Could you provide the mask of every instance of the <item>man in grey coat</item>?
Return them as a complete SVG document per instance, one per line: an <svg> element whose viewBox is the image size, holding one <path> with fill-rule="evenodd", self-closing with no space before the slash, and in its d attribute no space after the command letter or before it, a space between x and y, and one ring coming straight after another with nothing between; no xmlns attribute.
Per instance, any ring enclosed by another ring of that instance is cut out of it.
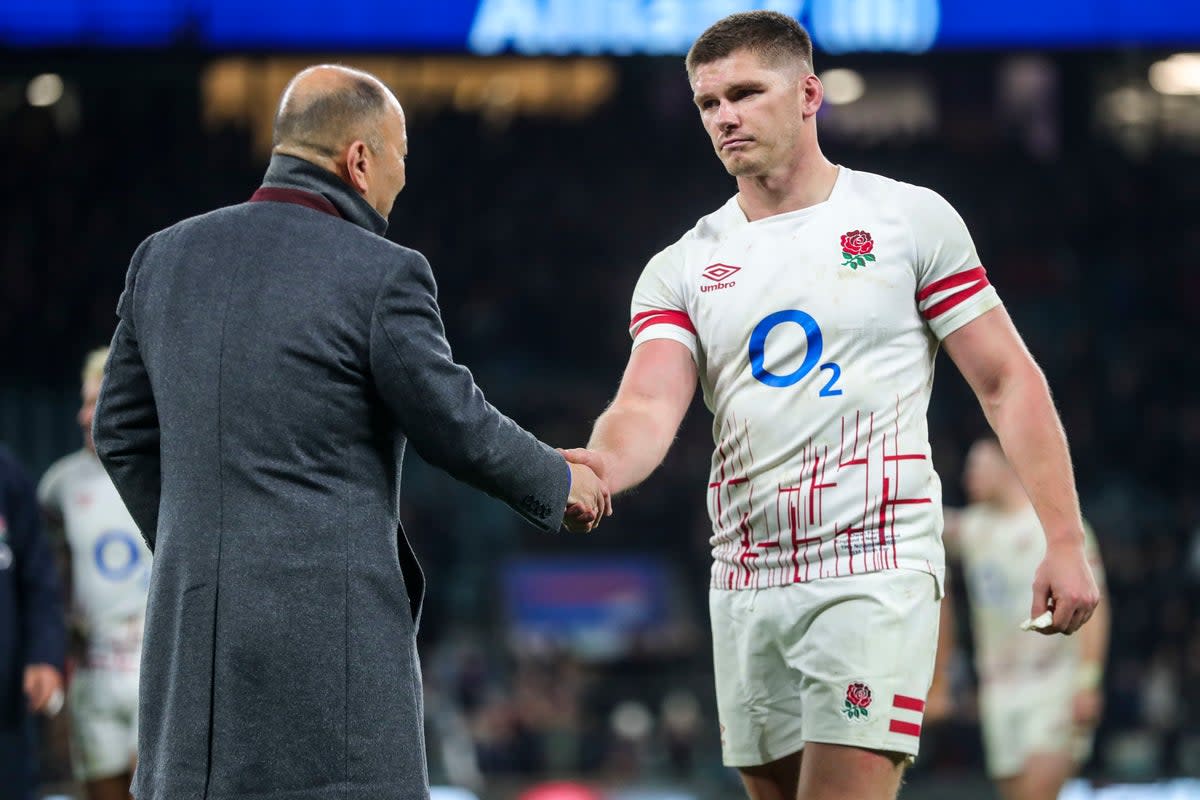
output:
<svg viewBox="0 0 1200 800"><path fill-rule="evenodd" d="M532 524L552 532L566 519L571 530L590 530L611 508L607 490L589 470L571 464L487 403L467 370L454 362L442 328L431 269L422 255L381 238L395 197L404 184L407 143L403 113L394 96L373 76L338 66L305 69L285 90L277 116L274 153L262 187L245 203L183 221L143 241L131 261L94 426L96 450L155 555L141 669L139 755L133 791L139 800L411 800L428 798L420 675L414 639L424 581L398 520L401 466L407 440L427 461L508 504Z"/></svg>

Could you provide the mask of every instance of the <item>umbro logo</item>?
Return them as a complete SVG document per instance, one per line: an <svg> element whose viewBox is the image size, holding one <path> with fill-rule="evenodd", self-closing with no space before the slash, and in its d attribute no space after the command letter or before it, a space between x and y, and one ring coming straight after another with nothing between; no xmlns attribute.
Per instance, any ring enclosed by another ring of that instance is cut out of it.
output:
<svg viewBox="0 0 1200 800"><path fill-rule="evenodd" d="M700 290L705 293L734 287L736 282L728 279L740 271L741 267L720 263L716 263L709 266L701 273L703 277L713 283L701 285Z"/></svg>

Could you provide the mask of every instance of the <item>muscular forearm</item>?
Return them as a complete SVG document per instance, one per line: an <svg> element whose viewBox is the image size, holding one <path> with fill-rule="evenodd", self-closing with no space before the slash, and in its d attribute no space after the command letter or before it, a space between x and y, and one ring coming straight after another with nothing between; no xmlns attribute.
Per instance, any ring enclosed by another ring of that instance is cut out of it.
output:
<svg viewBox="0 0 1200 800"><path fill-rule="evenodd" d="M1078 499L1065 435L1052 401L1045 378L1031 360L1017 368L999 384L994 392L980 397L983 409L1005 452L1038 513L1048 542L1066 541L1082 543L1083 537Z"/></svg>
<svg viewBox="0 0 1200 800"><path fill-rule="evenodd" d="M608 470L607 482L613 494L625 491L641 483L661 464L672 442L678 422L673 425L665 424L652 409L628 403L613 403L596 422L587 447L604 455Z"/></svg>

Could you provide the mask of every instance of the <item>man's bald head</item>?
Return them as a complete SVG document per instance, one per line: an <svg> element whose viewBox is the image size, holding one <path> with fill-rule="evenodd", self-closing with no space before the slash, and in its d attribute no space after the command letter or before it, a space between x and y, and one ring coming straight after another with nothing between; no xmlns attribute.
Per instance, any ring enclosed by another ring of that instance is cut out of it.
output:
<svg viewBox="0 0 1200 800"><path fill-rule="evenodd" d="M368 73L336 65L321 65L308 68L296 75L284 90L275 119L273 145L275 149L287 151L299 149L330 158L337 157L343 148L353 140L361 139L377 152L382 145L379 124L383 116L398 105L388 89L379 79Z"/></svg>
<svg viewBox="0 0 1200 800"><path fill-rule="evenodd" d="M390 214L396 195L403 189L406 179L405 159L408 153L407 132L403 110L393 94L379 79L368 73L336 65L322 65L307 68L294 77L284 90L275 119L273 153L301 158L331 171L351 186L385 218Z"/></svg>

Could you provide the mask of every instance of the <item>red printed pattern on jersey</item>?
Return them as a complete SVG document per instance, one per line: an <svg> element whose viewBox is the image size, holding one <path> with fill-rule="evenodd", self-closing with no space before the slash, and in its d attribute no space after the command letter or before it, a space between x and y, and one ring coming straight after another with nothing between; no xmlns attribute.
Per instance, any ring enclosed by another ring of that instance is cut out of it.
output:
<svg viewBox="0 0 1200 800"><path fill-rule="evenodd" d="M718 462L710 489L710 513L715 524L714 542L725 537L723 546L728 553L724 578L713 585L728 589L757 588L764 573L784 571L783 579L773 583L799 583L821 578L899 568L895 514L899 506L931 504L931 497L899 497L901 467L904 461L927 461L925 453L901 452L896 446L899 436L899 401L897 397L894 431L880 434L875 425L875 413L856 412L850 429L846 417L841 418L841 441L834 463L828 446L818 447L810 442L800 449L801 473L795 484L777 486L773 530L769 514L761 517L754 512L754 486L750 484L745 506L732 503L732 488L749 482L744 476L754 465L748 421L735 421L733 433L717 446ZM832 568L827 570L819 530L826 524L823 497L824 492L854 480L861 480L863 501L861 513L855 520L833 520L834 556ZM751 519L767 519L765 536L758 536ZM784 533L791 545L789 553L782 546ZM735 536L722 536L722 532L733 532Z"/></svg>

